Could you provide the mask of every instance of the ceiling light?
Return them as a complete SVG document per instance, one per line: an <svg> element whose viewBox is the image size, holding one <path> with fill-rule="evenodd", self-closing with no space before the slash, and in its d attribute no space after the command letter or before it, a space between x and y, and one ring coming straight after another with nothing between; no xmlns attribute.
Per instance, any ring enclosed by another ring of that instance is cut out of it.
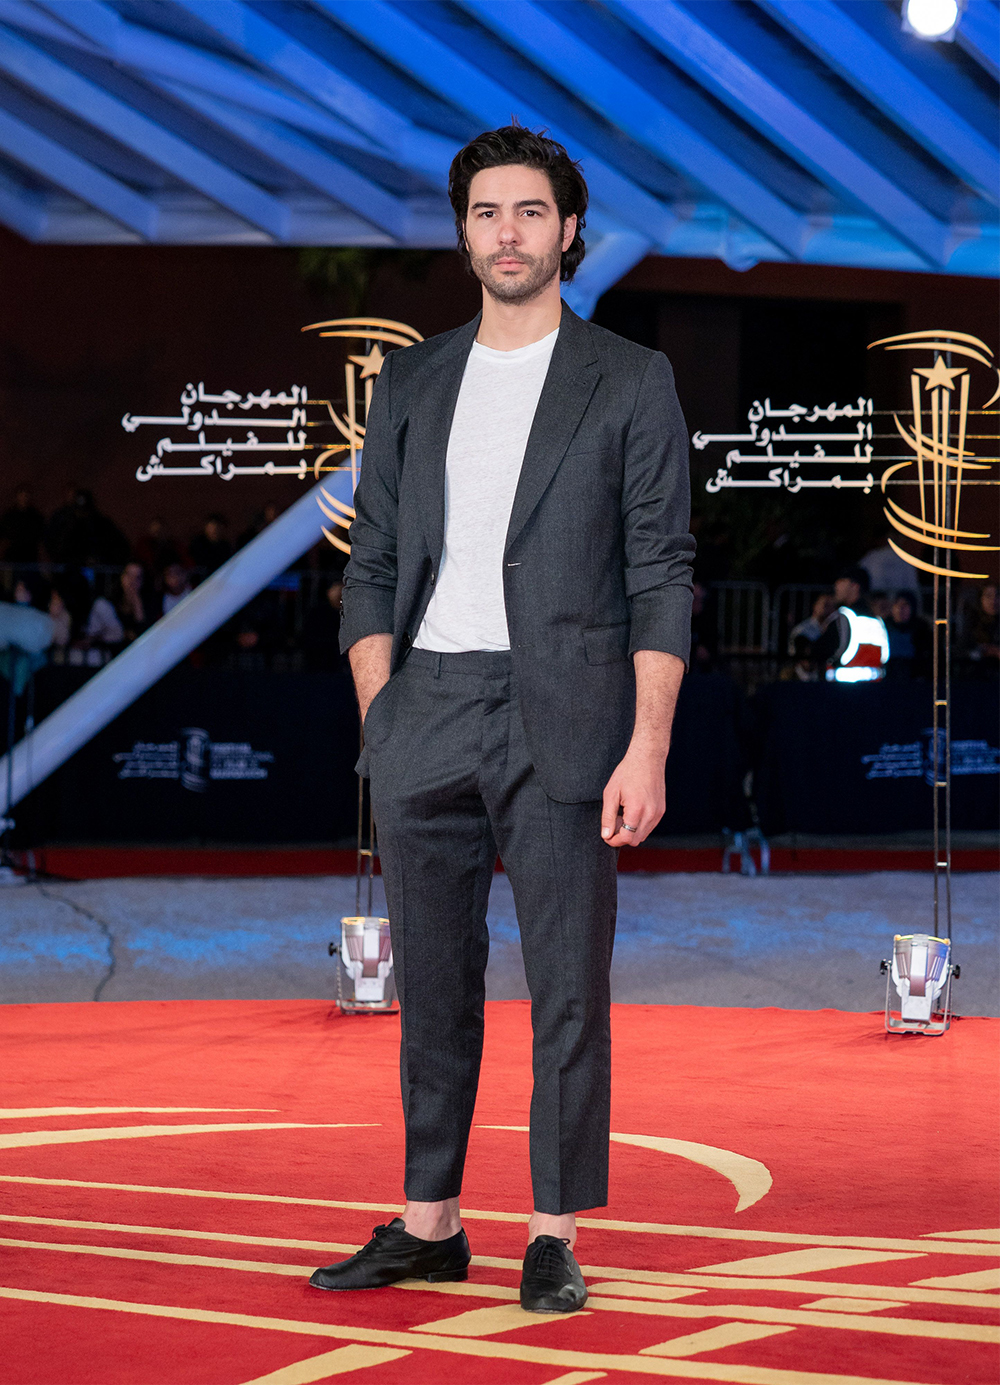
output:
<svg viewBox="0 0 1000 1385"><path fill-rule="evenodd" d="M902 11L903 30L926 40L951 41L954 37L963 7L962 0L903 0Z"/></svg>

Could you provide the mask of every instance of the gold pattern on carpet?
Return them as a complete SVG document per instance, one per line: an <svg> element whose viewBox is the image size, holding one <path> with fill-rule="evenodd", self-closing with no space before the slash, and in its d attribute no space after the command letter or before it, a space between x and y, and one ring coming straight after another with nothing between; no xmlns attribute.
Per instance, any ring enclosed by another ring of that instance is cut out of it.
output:
<svg viewBox="0 0 1000 1385"><path fill-rule="evenodd" d="M711 1361L706 1357L816 1327L861 1336L990 1345L1000 1344L1000 1329L991 1323L956 1321L928 1309L996 1309L1000 1303L1000 1265L956 1274L926 1274L935 1264L945 1272L949 1255L999 1258L994 1232L952 1230L916 1239L830 1235L580 1218L580 1224L609 1232L737 1241L744 1247L775 1246L773 1251L666 1272L583 1265L592 1292L584 1312L570 1316L527 1314L520 1308L515 1284L494 1282L496 1272L517 1272L519 1259L477 1255L468 1282L433 1284L413 1279L384 1292L424 1295L426 1319L401 1331L34 1290L14 1284L0 1288L0 1299L340 1340L341 1345L290 1363L242 1385L310 1385L335 1376L357 1374L416 1352L532 1364L562 1371L545 1385L577 1385L622 1373L715 1381L731 1385L914 1385L882 1378ZM210 1275L275 1276L303 1281L315 1266L280 1259L281 1251L350 1254L356 1245L187 1227L14 1214L0 1214L0 1224L32 1230L35 1237L0 1236L0 1246L10 1250L141 1262L146 1279L160 1267L185 1266ZM361 1123L262 1122L250 1120L29 1131L0 1135L0 1149L175 1136L360 1127ZM396 1210L390 1204L4 1174L2 1182L54 1189L78 1189L379 1213ZM772 1174L758 1161L715 1147L657 1137L616 1134L615 1141L692 1160L727 1177L738 1193L737 1211L765 1197ZM594 1314L622 1314L634 1325L646 1322L647 1344L619 1354L545 1343L557 1326L571 1340ZM258 1108L132 1107L52 1107L0 1111L0 1119L122 1114L266 1114ZM901 1275L918 1273L917 1260L926 1277L889 1285L812 1278L826 1272L901 1263ZM146 1237L268 1250L279 1259L238 1258L142 1246ZM463 1214L471 1220L524 1223L521 1215L484 1209ZM705 1302L705 1296L722 1289L733 1301ZM774 1294L797 1296L789 1306L774 1306ZM64 1232L83 1233L73 1242L57 1239ZM107 1245L107 1236L141 1244ZM926 1315L906 1316L909 1303ZM513 1340L530 1326L529 1340Z"/></svg>

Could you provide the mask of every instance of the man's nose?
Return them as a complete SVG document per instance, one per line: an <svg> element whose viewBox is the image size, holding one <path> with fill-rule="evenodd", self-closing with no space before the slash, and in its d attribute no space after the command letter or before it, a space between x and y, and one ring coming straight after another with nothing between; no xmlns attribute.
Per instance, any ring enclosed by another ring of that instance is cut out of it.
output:
<svg viewBox="0 0 1000 1385"><path fill-rule="evenodd" d="M504 245L511 245L517 243L519 236L517 222L513 219L506 219L502 221L498 230L498 241Z"/></svg>

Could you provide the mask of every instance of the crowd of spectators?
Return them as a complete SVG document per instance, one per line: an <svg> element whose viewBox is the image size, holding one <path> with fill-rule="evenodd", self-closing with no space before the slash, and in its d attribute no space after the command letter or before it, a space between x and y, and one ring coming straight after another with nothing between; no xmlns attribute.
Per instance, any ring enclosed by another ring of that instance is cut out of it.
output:
<svg viewBox="0 0 1000 1385"><path fill-rule="evenodd" d="M926 680L932 676L934 640L931 622L920 613L920 594L912 584L912 571L900 561L901 577L908 578L911 585L890 589L873 590L867 565L844 568L829 590L817 596L809 616L790 629L787 652L790 660L781 677L806 681L822 680L844 637L842 608L846 607L857 614L875 616L883 622L888 642L888 657L884 675L891 680ZM956 673L967 676L996 676L1000 670L1000 622L997 585L989 582L968 595L958 608L951 650Z"/></svg>
<svg viewBox="0 0 1000 1385"><path fill-rule="evenodd" d="M90 491L74 486L47 520L35 504L29 486L21 485L0 520L0 600L46 611L52 622L51 662L99 666L134 640L279 516L279 507L269 502L233 542L225 515L208 513L198 531L181 542L161 518L154 518L136 542L131 544L117 524L99 510ZM931 676L933 640L914 570L884 541L852 566L842 569L828 588L816 591L807 615L779 631L771 676L802 681L821 681L842 633L842 607L882 618L889 641L889 679L925 679ZM329 671L340 667L338 640L342 583L334 554L323 544L320 571L306 563L273 583L191 656L196 665L242 669L284 668ZM732 652L720 638L719 594L725 586L727 531L710 527L700 535L692 621L692 672L736 671ZM953 628L955 668L959 676L996 676L1000 670L1000 608L996 584L989 582L958 598ZM784 552L780 534L770 547ZM794 581L794 573L782 571L783 580Z"/></svg>
<svg viewBox="0 0 1000 1385"><path fill-rule="evenodd" d="M30 487L19 486L8 509L0 517L0 601L45 611L53 623L50 662L98 667L137 638L278 517L280 508L269 502L233 543L225 515L209 513L198 531L183 542L172 534L163 518L156 517L133 545L114 522L99 510L90 492L74 486L48 520L35 505ZM191 656L196 664L252 669L279 666L329 670L339 667L338 641L341 582L339 571L296 571L270 586Z"/></svg>
<svg viewBox="0 0 1000 1385"><path fill-rule="evenodd" d="M791 616L792 604L777 604L776 615L788 621L777 633L778 648L772 654L777 666L769 676L804 682L822 681L844 642L845 628L844 606L860 616L875 616L884 623L889 656L884 671L888 680L928 680L933 674L933 633L931 621L921 612L928 598L915 583L915 571L886 545L867 554L859 563L843 568L827 588L814 586L810 610L797 622ZM1000 602L997 585L989 581L972 589L958 589L951 630L952 671L957 677L994 678L1000 677ZM720 617L718 597L725 584L696 578L694 583L691 672L711 672L728 667L730 672L749 651L727 649L719 637L726 623Z"/></svg>

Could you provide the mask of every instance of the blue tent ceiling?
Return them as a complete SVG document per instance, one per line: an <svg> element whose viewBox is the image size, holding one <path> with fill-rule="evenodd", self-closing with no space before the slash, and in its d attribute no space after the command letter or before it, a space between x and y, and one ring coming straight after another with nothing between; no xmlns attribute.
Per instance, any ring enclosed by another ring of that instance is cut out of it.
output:
<svg viewBox="0 0 1000 1385"><path fill-rule="evenodd" d="M455 235L446 190L448 164L459 145L479 130L510 121L545 127L584 163L592 195L587 258L573 293L582 309L646 253L719 257L740 269L765 259L993 276L999 272L997 114L1000 13L995 0L967 0L955 43L928 43L903 33L894 0L303 0L0 0L0 220L30 240L65 243L283 244L451 247Z"/></svg>

